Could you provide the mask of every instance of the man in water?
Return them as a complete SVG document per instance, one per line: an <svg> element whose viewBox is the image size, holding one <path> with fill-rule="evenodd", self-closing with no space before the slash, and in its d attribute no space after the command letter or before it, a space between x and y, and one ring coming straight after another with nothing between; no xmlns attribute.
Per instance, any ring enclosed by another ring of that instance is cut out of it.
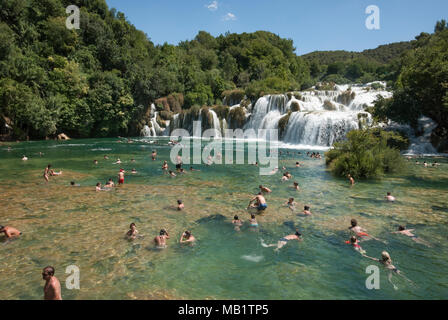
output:
<svg viewBox="0 0 448 320"><path fill-rule="evenodd" d="M284 204L288 206L290 210L295 211L297 203L294 200L294 198L289 198L287 202Z"/></svg>
<svg viewBox="0 0 448 320"><path fill-rule="evenodd" d="M168 169L168 164L166 160L163 162L162 169L162 171L165 173L167 173Z"/></svg>
<svg viewBox="0 0 448 320"><path fill-rule="evenodd" d="M154 238L154 241L157 247L160 248L164 248L168 245L166 245L166 240L169 239L169 235L167 231L165 229L161 229L159 235Z"/></svg>
<svg viewBox="0 0 448 320"><path fill-rule="evenodd" d="M111 188L115 186L114 182L113 181L111 177L106 184L105 187L107 187Z"/></svg>
<svg viewBox="0 0 448 320"><path fill-rule="evenodd" d="M352 187L355 183L355 181L353 177L349 174L347 176Z"/></svg>
<svg viewBox="0 0 448 320"><path fill-rule="evenodd" d="M118 174L118 183L119 185L124 184L124 173L125 173L124 169L120 169L119 173Z"/></svg>
<svg viewBox="0 0 448 320"><path fill-rule="evenodd" d="M182 157L179 155L177 155L176 160L176 170L179 171L182 167Z"/></svg>
<svg viewBox="0 0 448 320"><path fill-rule="evenodd" d="M181 235L180 242L181 244L186 243L192 243L196 240L194 236L192 235L190 231L186 231Z"/></svg>
<svg viewBox="0 0 448 320"><path fill-rule="evenodd" d="M259 185L259 188L261 192L266 193L271 193L272 191L272 190L268 188L261 185Z"/></svg>
<svg viewBox="0 0 448 320"><path fill-rule="evenodd" d="M96 185L96 191L102 191L103 190L100 182L99 181Z"/></svg>
<svg viewBox="0 0 448 320"><path fill-rule="evenodd" d="M431 246L429 243L421 239L411 232L415 230L416 229L407 229L403 226L401 224L398 228L398 231L394 232L391 233L396 234L401 234L409 237L414 241L421 244L425 245L429 247Z"/></svg>
<svg viewBox="0 0 448 320"><path fill-rule="evenodd" d="M296 189L294 190L298 191L300 190L299 186L297 182L293 182L293 187L292 185L293 189Z"/></svg>
<svg viewBox="0 0 448 320"><path fill-rule="evenodd" d="M249 208L257 208L258 211L263 211L267 208L267 204L265 199L261 192L259 192L254 198L250 200L248 207Z"/></svg>
<svg viewBox="0 0 448 320"><path fill-rule="evenodd" d="M266 245L262 240L262 245L265 247L271 247L275 246L278 247L274 250L277 251L281 249L281 248L285 246L288 242L293 240L302 241L302 237L301 233L297 230L296 230L295 234L293 234L285 236L279 240L277 244Z"/></svg>
<svg viewBox="0 0 448 320"><path fill-rule="evenodd" d="M311 215L310 207L308 206L304 206L304 210L303 210L302 214L307 216Z"/></svg>
<svg viewBox="0 0 448 320"><path fill-rule="evenodd" d="M61 293L61 288L59 280L54 276L55 270L52 266L48 266L43 269L43 270L42 274L43 278L46 282L44 288L44 300L62 300Z"/></svg>
<svg viewBox="0 0 448 320"><path fill-rule="evenodd" d="M26 161L29 159L24 155L23 154L22 161Z"/></svg>
<svg viewBox="0 0 448 320"><path fill-rule="evenodd" d="M0 224L0 234L3 233L4 233L7 239L9 239L14 237L18 237L23 234L18 229L8 226L1 226Z"/></svg>
<svg viewBox="0 0 448 320"><path fill-rule="evenodd" d="M157 160L156 159L157 153L154 149L152 152L152 155L151 156L153 161Z"/></svg>
<svg viewBox="0 0 448 320"><path fill-rule="evenodd" d="M249 220L250 226L253 227L257 227L259 226L255 216L254 214L251 214L251 218Z"/></svg>
<svg viewBox="0 0 448 320"><path fill-rule="evenodd" d="M369 234L366 233L367 230L361 227L357 224L357 220L355 219L351 219L351 225L349 228L350 231L354 233L357 237L361 237L366 236L364 237L369 237Z"/></svg>
<svg viewBox="0 0 448 320"><path fill-rule="evenodd" d="M232 224L236 227L234 228L236 231L240 231L240 227L243 225L243 221L240 219L239 219L238 215L235 215L233 221L232 219Z"/></svg>
<svg viewBox="0 0 448 320"><path fill-rule="evenodd" d="M180 200L177 200L177 210L180 211L184 209L184 205L182 201L183 200L178 199Z"/></svg>
<svg viewBox="0 0 448 320"><path fill-rule="evenodd" d="M390 202L394 202L396 200L395 197L392 196L390 192L387 192L387 195L385 197L386 200Z"/></svg>

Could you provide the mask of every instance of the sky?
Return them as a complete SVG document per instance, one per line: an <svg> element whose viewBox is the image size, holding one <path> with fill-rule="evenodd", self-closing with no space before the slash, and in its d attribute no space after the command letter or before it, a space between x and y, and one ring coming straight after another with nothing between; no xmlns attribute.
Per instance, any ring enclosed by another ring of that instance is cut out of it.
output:
<svg viewBox="0 0 448 320"><path fill-rule="evenodd" d="M181 41L192 40L200 30L206 31L215 36L229 32L233 33L254 32L260 30L270 31L284 38L293 39L296 53L300 55L319 50L337 50L358 51L375 48L379 45L395 42L412 40L422 32L432 33L437 20L448 19L448 0L295 0L106 0L108 6L124 13L126 17L136 28L145 32L152 42L159 44L167 43L176 45ZM366 13L366 8L374 4L379 10L379 19L368 21L372 24L379 21L379 29L367 29L366 20L373 12Z"/></svg>

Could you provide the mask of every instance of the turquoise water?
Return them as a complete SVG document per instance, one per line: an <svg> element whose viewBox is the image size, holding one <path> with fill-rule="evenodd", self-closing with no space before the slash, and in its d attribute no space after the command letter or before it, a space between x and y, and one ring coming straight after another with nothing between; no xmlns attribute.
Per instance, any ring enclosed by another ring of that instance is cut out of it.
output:
<svg viewBox="0 0 448 320"><path fill-rule="evenodd" d="M425 168L410 161L402 174L373 181L358 181L351 189L345 179L334 178L326 169L325 161L307 158L304 150L283 149L279 161L279 167L285 166L294 177L291 182L281 183L281 173L271 176L259 176L259 168L251 165L192 165L201 172L191 172L171 179L161 171L162 160L169 160L170 147L166 145L168 139L160 139L160 145L150 145L148 139L138 139L133 143L119 143L117 139L88 139L84 140L24 142L0 145L1 194L0 224L14 226L23 232L23 237L13 241L0 243L0 299L42 299L44 282L41 278L41 269L47 265L53 265L62 285L63 299L446 299L448 292L448 254L446 218L448 214L448 163L446 159L436 159L442 166ZM376 262L364 258L343 242L349 238L348 227L353 217L372 234L388 243L371 240L360 243L369 256L379 257L383 250L388 250L394 263L415 285L396 275L391 278L397 290L387 281L387 271L380 267L380 290L366 290L366 267ZM245 221L250 217L245 209L260 183L267 186L274 192L267 196L268 210L257 218L260 227L256 230L244 226L238 233L230 223L236 213ZM118 156L123 162L122 167L127 170L125 185L108 192L95 192L95 184L113 178L116 183L119 166L112 164ZM262 246L261 241L272 244L285 235L294 233L297 227L303 234L303 242L290 242L278 252ZM80 269L80 290L68 290L65 286L65 267L76 264ZM415 234L430 243L431 247L416 243L406 236L391 234L400 223L416 229ZM154 250L152 240L161 228L166 228L171 236L166 250ZM312 216L303 218L282 205L290 197L294 197L300 210L305 205L311 206ZM190 229L198 240L195 246L178 245L181 232ZM48 184L42 179L43 169L49 163L64 173L60 176L51 178ZM123 237L131 222L135 222L143 238L130 242ZM383 198L387 190L397 197L397 203L386 203ZM186 209L181 213L174 209L177 199L183 199ZM292 181L299 181L301 190L297 192L292 189ZM151 161L151 152L154 148L158 153L157 161ZM69 187L72 179L82 186ZM303 162L303 167L295 168L295 161ZM28 161L20 161L23 154L29 157ZM129 174L133 167L139 172L134 175ZM102 159L106 153L110 160Z"/></svg>

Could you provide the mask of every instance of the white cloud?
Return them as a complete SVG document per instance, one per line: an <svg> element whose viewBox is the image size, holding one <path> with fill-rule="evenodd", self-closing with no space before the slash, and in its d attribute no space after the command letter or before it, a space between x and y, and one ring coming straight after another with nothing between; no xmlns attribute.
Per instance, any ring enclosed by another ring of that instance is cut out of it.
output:
<svg viewBox="0 0 448 320"><path fill-rule="evenodd" d="M213 1L209 4L205 6L211 11L216 11L218 8L218 1Z"/></svg>
<svg viewBox="0 0 448 320"><path fill-rule="evenodd" d="M235 20L237 19L235 15L232 13L227 13L223 18L224 21Z"/></svg>

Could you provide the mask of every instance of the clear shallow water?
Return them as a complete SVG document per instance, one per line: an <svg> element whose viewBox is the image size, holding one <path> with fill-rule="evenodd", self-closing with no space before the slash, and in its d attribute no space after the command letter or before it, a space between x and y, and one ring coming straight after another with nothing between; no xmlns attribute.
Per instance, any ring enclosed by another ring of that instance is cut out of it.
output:
<svg viewBox="0 0 448 320"><path fill-rule="evenodd" d="M61 282L63 299L446 299L448 295L448 251L446 218L448 214L448 164L445 158L436 160L443 165L437 168L424 168L409 162L403 174L374 181L357 181L355 188L349 188L346 180L334 178L326 171L324 160L309 159L293 150L284 149L278 165L287 167L301 187L301 192L292 191L291 183L280 183L281 174L260 177L258 168L250 165L194 165L199 171L172 178L162 174L161 163L169 158L170 147L151 145L144 139L131 144L118 143L116 139L90 139L86 140L25 142L11 145L13 149L8 153L6 145L0 146L1 193L0 224L15 226L24 233L20 239L0 244L0 299L42 299L41 269L47 265L53 265ZM343 242L349 238L347 227L354 217L375 237L386 240L387 244L372 240L361 243L368 255L378 257L383 250L390 252L394 264L417 285L411 285L399 277L393 277L397 290L387 281L387 272L381 268L381 290L367 290L365 268L372 263ZM245 225L239 233L229 224L234 214L238 214L244 220L249 220L245 207L260 183L269 187L275 192L267 197L269 208L257 219L261 227L256 232ZM122 167L127 170L125 186L106 192L94 192L95 184L111 177L116 181L119 165L112 164L118 156L123 162ZM302 243L290 243L277 253L261 245L261 240L273 244L282 236L293 233L298 227L304 236ZM81 290L65 289L65 267L75 264L81 271ZM400 223L416 229L416 234L431 243L432 247L423 246L404 236L391 234ZM292 195L299 204L298 209L310 204L313 216L304 218L281 205ZM160 251L152 249L152 239L163 226L171 235L167 249ZM199 241L194 247L178 245L180 234L189 228ZM43 169L49 163L63 171L63 176L53 177L47 185L42 178ZM131 222L135 222L143 238L130 242L123 238ZM387 191L391 191L399 200L391 205L382 200ZM186 207L183 213L173 209L177 199L183 199ZM151 161L150 154L154 148L158 151L158 161ZM20 160L24 153L30 158L26 163ZM305 165L300 168L294 168L297 160ZM68 186L74 179L81 187ZM138 169L136 176L129 173L132 168ZM96 167L92 162L95 158L100 162ZM105 153L110 160L102 160ZM137 163L129 163L134 157Z"/></svg>

